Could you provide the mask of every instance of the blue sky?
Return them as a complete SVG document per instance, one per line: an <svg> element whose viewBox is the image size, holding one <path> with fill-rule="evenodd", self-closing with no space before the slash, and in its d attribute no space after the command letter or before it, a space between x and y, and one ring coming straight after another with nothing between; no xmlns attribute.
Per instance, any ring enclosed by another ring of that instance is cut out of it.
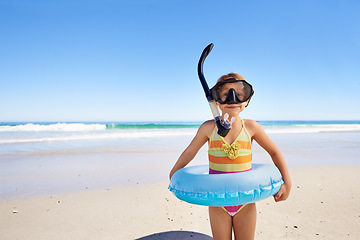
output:
<svg viewBox="0 0 360 240"><path fill-rule="evenodd" d="M0 5L0 121L202 121L212 117L197 75L197 63L204 47L213 41L214 47L204 64L205 76L210 86L214 85L219 76L231 72L239 72L254 86L255 93L248 108L243 112L242 117L260 120L360 120L360 2L343 0L270 1L266 0L250 1L134 0L130 1L100 0L23 1L15 0L1 0Z"/></svg>

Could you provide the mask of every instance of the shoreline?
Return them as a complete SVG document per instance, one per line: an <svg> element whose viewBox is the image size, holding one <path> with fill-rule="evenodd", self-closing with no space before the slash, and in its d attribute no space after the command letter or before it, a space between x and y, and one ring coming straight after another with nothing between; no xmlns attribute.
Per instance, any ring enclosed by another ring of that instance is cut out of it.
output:
<svg viewBox="0 0 360 240"><path fill-rule="evenodd" d="M189 234L188 239L207 239L211 234L207 211L207 207L188 204L179 200L167 190L167 183L147 184L117 188L60 194L55 194L0 201L0 210L3 214L0 221L0 235L7 239L80 239L149 239L153 236L165 235L174 237ZM258 219L256 231L256 239L360 239L358 228L360 221L360 189L353 185L360 181L360 164L301 166L289 168L292 177L293 185L291 194L287 202L275 203L273 199L269 198L258 203Z"/></svg>

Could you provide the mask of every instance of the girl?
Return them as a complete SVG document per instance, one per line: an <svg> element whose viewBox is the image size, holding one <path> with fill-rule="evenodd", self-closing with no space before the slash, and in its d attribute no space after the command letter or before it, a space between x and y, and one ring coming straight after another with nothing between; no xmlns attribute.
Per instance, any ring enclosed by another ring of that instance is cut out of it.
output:
<svg viewBox="0 0 360 240"><path fill-rule="evenodd" d="M284 159L280 151L277 147L267 135L263 129L256 121L240 118L239 114L243 111L248 104L253 93L252 87L241 75L234 73L230 73L221 77L211 91L216 103L220 109L224 120L230 117L232 124L232 128L224 138L217 134L217 129L214 120L210 120L203 123L198 130L196 135L190 144L181 155L176 163L170 173L170 178L178 170L184 167L192 160L203 145L208 141L209 147L209 174L222 174L245 171L251 170L251 162L252 158L251 145L253 139L263 148L267 151L282 175L284 182L279 191L274 197L276 202L286 200L289 195L291 187L291 182L288 170ZM232 230L236 239L254 239L256 222L256 207L255 203L228 207L209 207L209 211L210 223L214 240L232 238Z"/></svg>

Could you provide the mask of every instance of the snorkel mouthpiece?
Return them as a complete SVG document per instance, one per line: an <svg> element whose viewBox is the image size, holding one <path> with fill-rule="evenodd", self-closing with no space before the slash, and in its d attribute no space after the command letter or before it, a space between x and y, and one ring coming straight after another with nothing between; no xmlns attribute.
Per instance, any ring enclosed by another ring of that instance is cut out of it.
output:
<svg viewBox="0 0 360 240"><path fill-rule="evenodd" d="M228 133L232 127L232 123L236 120L235 119L233 116L230 121L228 113L225 113L224 115L224 119L220 119L222 118L219 116L215 117L215 121L218 129L218 134L223 137L225 137Z"/></svg>
<svg viewBox="0 0 360 240"><path fill-rule="evenodd" d="M230 130L232 126L233 119L229 121L228 119L228 115L224 114L224 120L222 119L221 118L220 114L212 95L207 83L203 74L203 66L205 59L211 51L214 43L210 43L203 51L198 64L198 75L207 99L209 103L218 131L218 134L223 137L227 135Z"/></svg>

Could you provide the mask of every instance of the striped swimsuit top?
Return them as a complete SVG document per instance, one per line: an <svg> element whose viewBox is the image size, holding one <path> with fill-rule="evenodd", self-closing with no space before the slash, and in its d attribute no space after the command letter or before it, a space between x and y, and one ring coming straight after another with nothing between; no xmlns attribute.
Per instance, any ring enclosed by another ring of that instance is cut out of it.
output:
<svg viewBox="0 0 360 240"><path fill-rule="evenodd" d="M217 134L216 126L210 137L208 154L209 156L209 174L215 174L230 173L246 171L251 170L252 166L252 160L251 139L250 135L246 129L244 123L243 119L241 119L242 123L242 128L239 134L235 140L232 144L228 144L224 138Z"/></svg>

